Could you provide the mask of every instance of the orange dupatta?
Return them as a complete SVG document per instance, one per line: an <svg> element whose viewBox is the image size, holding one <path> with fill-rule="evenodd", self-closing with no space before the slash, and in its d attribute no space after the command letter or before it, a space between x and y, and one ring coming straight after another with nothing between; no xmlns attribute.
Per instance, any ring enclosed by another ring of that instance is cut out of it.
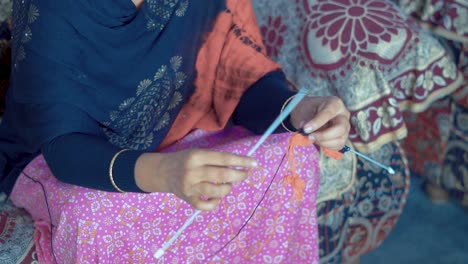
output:
<svg viewBox="0 0 468 264"><path fill-rule="evenodd" d="M270 59L264 53L265 49L261 40L261 35L257 25L253 9L250 0L226 0L227 10L221 13L216 20L212 30L208 35L198 54L196 64L197 76L195 80L195 92L181 110L167 135L159 148L163 148L174 143L184 137L194 129L201 129L211 131L223 129L227 124L239 101L244 92L252 85L266 74L281 67Z"/></svg>

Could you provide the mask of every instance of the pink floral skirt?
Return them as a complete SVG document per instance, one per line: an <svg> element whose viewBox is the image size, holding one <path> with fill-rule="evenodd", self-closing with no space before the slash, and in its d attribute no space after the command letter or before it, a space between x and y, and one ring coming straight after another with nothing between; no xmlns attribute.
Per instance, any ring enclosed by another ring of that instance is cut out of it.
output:
<svg viewBox="0 0 468 264"><path fill-rule="evenodd" d="M179 229L195 210L182 200L171 194L154 193L150 194L128 193L122 194L94 190L61 183L53 176L42 156L38 156L24 170L33 180L21 174L10 197L16 206L25 208L35 219L35 241L40 262L47 263L66 263L255 263L318 263L318 239L315 201L319 185L318 152L314 146L298 147L295 152L295 168L305 183L304 197L300 201L294 198L292 187L284 181L289 165L284 157L291 134L278 134L272 136L253 154L260 164L259 168L251 171L248 179L234 187L232 192L226 196L215 210L201 213L166 252L162 259L154 259L154 253ZM203 148L245 155L259 138L240 128L232 128L221 132L210 132L196 131L165 151L169 152L189 148Z"/></svg>

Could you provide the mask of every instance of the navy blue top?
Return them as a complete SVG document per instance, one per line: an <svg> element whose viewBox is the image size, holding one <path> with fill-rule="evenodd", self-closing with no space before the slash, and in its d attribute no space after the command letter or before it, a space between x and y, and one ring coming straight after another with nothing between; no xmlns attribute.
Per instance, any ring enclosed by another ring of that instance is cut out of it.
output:
<svg viewBox="0 0 468 264"><path fill-rule="evenodd" d="M237 82L253 88L246 92L232 117L235 124L241 125L257 133L262 133L279 112L282 104L291 93L282 72L276 72L263 76L250 70L256 66L260 72L267 72L266 66L270 62L252 30L251 20L244 20L241 11L254 14L248 2L241 2L231 11L223 0L206 2L178 0L166 1L146 0L138 11L130 0L61 0L24 0L15 2L12 33L12 69L6 104L6 109L0 128L0 192L10 192L23 168L42 151L55 176L65 182L101 190L114 191L109 181L108 168L111 158L121 149L133 149L118 156L113 170L117 184L127 191L139 191L134 181L135 162L141 153L155 150L161 144L182 108L196 91L197 70L196 61L210 31L215 33L225 41L218 41L219 47L213 47L213 55L218 61L218 70L213 78L210 89L219 88L229 97L238 89L227 84ZM216 19L221 16L231 21L218 30L214 28ZM230 62L231 55L251 57L256 60L237 59ZM226 86L216 86L216 79L226 82ZM266 93L270 101L262 101ZM250 85L253 79L258 80L255 85ZM243 50L243 56L235 47Z"/></svg>
<svg viewBox="0 0 468 264"><path fill-rule="evenodd" d="M56 138L43 145L41 150L51 170L56 178L63 182L99 190L116 192L109 179L109 165L112 158L121 148L109 143L104 136L78 133L70 133ZM252 86L243 96L232 117L234 124L242 126L257 134L263 133L278 115L285 101L295 93L289 89L284 73L276 71L265 76ZM115 161L113 169L114 182L122 189L128 192L142 192L135 183L134 174L135 165L138 158L145 151L129 150L119 155ZM275 132L285 132L281 125ZM287 126L291 127L288 121L285 122ZM265 94L269 95L266 101Z"/></svg>

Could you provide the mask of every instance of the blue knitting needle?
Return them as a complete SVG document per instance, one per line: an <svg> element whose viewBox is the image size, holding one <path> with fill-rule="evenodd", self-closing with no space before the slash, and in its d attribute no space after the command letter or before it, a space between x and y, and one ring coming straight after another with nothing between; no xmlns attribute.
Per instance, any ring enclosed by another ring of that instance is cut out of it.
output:
<svg viewBox="0 0 468 264"><path fill-rule="evenodd" d="M356 151L349 147L350 146L345 145L339 152L343 153L350 152L355 154L376 165L384 169L390 174L394 174L396 173L393 168L392 168L381 163L361 153ZM307 136L308 136L302 129L299 131L302 135Z"/></svg>
<svg viewBox="0 0 468 264"><path fill-rule="evenodd" d="M266 131L259 140L254 146L248 153L247 156L251 156L264 142L267 138L269 136L273 133L290 114L292 111L307 94L303 92L298 92L291 101L287 105L284 109L280 114L268 128Z"/></svg>
<svg viewBox="0 0 468 264"><path fill-rule="evenodd" d="M381 163L367 156L352 149L348 146L345 145L343 149L340 150L341 153L350 152L355 154L376 165L386 170L390 174L394 174L396 173L392 167L384 165Z"/></svg>

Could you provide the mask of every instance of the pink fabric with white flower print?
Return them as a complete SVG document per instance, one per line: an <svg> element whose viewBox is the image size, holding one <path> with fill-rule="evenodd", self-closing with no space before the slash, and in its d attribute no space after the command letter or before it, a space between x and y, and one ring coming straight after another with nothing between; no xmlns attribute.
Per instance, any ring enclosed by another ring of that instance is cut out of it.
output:
<svg viewBox="0 0 468 264"><path fill-rule="evenodd" d="M270 137L258 150L255 155L261 167L252 171L248 179L234 187L232 192L225 198L215 211L201 213L168 250L160 263L300 263L309 264L318 263L318 239L315 201L319 184L318 154L316 147L298 147L294 153L298 172L305 183L304 199L300 202L292 198L293 190L283 179L287 172L287 164L281 164L291 134L278 134ZM50 244L53 236L54 253L59 263L158 263L153 255L170 236L196 211L186 203L171 194L156 193L148 194L103 192L61 183L54 178L43 158L39 156L26 167L25 172L36 180L34 181L23 175L17 181L11 197L16 206L26 208L32 215L35 221L35 240L40 263L55 263ZM259 138L240 128L232 128L222 132L210 132L196 131L165 151L192 148L206 148L245 155ZM44 186L52 218L53 230L52 235L49 229L50 222L42 188L38 182ZM246 226L230 244L229 241L247 220ZM213 256L215 252L224 247L221 251ZM248 220L253 211L253 217Z"/></svg>

